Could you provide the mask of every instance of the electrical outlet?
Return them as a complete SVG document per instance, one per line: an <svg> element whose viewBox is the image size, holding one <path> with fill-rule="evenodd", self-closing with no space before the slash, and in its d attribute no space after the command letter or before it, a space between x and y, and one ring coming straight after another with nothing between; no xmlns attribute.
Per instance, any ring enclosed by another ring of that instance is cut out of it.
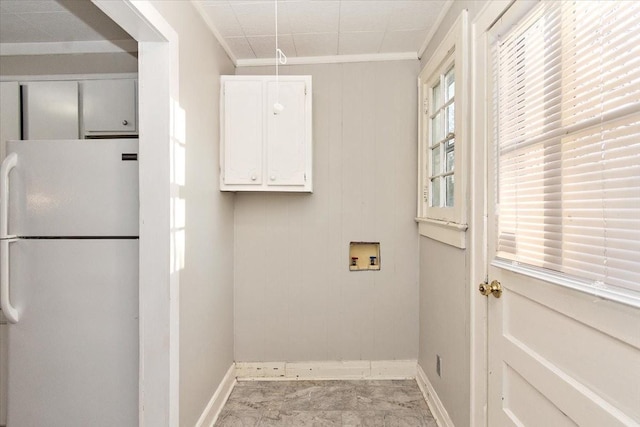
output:
<svg viewBox="0 0 640 427"><path fill-rule="evenodd" d="M441 357L438 355L436 355L436 372L439 377L441 377Z"/></svg>

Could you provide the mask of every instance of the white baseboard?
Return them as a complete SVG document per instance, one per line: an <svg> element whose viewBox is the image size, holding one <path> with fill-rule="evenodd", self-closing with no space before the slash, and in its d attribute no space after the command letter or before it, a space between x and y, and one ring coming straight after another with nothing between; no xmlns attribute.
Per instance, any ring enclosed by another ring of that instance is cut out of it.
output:
<svg viewBox="0 0 640 427"><path fill-rule="evenodd" d="M304 362L236 362L236 376L239 381L262 380L337 380L360 379L414 379L416 375L417 360L392 360L388 361L326 361Z"/></svg>
<svg viewBox="0 0 640 427"><path fill-rule="evenodd" d="M425 373L419 364L417 367L417 371L416 378L418 385L422 392L432 414L436 420L439 427L454 427L454 425L446 410Z"/></svg>
<svg viewBox="0 0 640 427"><path fill-rule="evenodd" d="M236 371L235 364L232 364L219 385L196 424L195 427L212 427L216 421L222 409L233 389L236 383Z"/></svg>

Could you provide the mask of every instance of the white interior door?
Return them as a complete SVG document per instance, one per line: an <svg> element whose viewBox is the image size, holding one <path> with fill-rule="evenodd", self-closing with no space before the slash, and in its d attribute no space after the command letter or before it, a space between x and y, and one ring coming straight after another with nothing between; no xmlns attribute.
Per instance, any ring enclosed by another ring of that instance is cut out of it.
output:
<svg viewBox="0 0 640 427"><path fill-rule="evenodd" d="M573 128L547 136L542 125L532 130L536 135L518 135L517 143L507 144L501 128L512 117L518 116L521 121L509 129L519 131L536 120L526 119L529 112L541 111L563 96L569 100L548 114L542 113L543 124L552 128L554 117L559 117L558 129L568 115L556 113L572 102L566 94L581 87L576 83L570 86L563 81L552 87L544 78L561 74L545 64L562 67L563 76L569 76L577 66L564 56L552 63L547 55L541 60L531 54L541 43L527 51L526 43L541 41L554 49L565 33L552 38L550 30L556 22L562 22L561 31L569 31L579 20L574 10L567 12L562 7L573 7L574 3L549 2L550 7L559 7L558 18L547 12L545 2L540 3L534 14L517 7L525 2L516 2L515 7L503 15L497 25L503 27L505 32L496 44L507 39L517 22L523 22L523 33L540 24L540 38L532 32L517 37L513 45L522 61L512 68L514 73L496 76L496 67L502 71L508 68L495 58L496 48L489 55L489 63L494 65L489 79L517 94L516 101L494 87L494 104L487 109L498 113L498 118L489 118L488 128L493 130L488 144L487 229L488 280L501 289L488 295L488 426L640 426L640 305L637 293L615 294L609 286L610 270L618 269L620 277L635 277L638 270L637 250L625 250L625 245L637 248L638 223L624 220L625 212L637 214L639 167L637 160L622 168L630 174L623 179L606 179L608 173L626 162L626 150L638 150L638 145L619 131L635 132L639 116L637 102L619 101L630 109L609 124L599 117L597 127L588 122L578 131ZM605 219L590 222L590 231L580 235L576 230L594 211ZM612 252L636 254L622 268ZM539 105L532 104L537 88L538 84L547 95ZM576 37L567 37L568 41L560 55L571 55ZM605 269L605 278L600 283L588 277ZM627 94L637 85L635 77L623 74L620 80L631 78ZM599 151L592 158L587 155L592 140ZM603 252L605 261L589 263L592 257ZM617 206L614 213L606 210L612 196ZM613 184L631 182L630 192ZM606 14L588 13L597 19L615 14L611 12ZM590 196L589 203L580 206L584 193ZM615 229L619 223L627 227L626 234ZM571 154L575 146L584 151L580 156ZM597 173L589 173L589 164L598 165ZM602 148L614 145L620 155ZM588 7L597 3L584 2L578 7ZM601 181L583 183L595 176ZM607 124L613 131L601 131ZM597 62L607 61L604 54ZM613 3L601 2L605 8ZM584 49L578 56L588 55Z"/></svg>
<svg viewBox="0 0 640 427"><path fill-rule="evenodd" d="M489 280L498 280L503 288L501 298L489 297L489 369L488 426L524 425L529 426L627 426L640 424L640 315L638 309L559 286L506 269L504 265L493 263L489 268Z"/></svg>

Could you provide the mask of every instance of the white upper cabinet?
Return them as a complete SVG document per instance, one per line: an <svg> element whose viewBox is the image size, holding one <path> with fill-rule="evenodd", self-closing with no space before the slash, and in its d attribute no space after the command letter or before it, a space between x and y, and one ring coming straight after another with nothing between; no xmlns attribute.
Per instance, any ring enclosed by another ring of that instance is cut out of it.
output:
<svg viewBox="0 0 640 427"><path fill-rule="evenodd" d="M136 103L136 79L112 79L110 80L88 80L82 82L82 102L84 135L88 137L106 135L131 135L137 133L137 126Z"/></svg>
<svg viewBox="0 0 640 427"><path fill-rule="evenodd" d="M257 191L312 192L312 117L311 76L280 76L278 83L275 76L221 76L221 191ZM282 109L273 108L275 104L281 104Z"/></svg>
<svg viewBox="0 0 640 427"><path fill-rule="evenodd" d="M29 82L22 85L23 139L79 139L78 89L78 81L42 81L40 82Z"/></svg>

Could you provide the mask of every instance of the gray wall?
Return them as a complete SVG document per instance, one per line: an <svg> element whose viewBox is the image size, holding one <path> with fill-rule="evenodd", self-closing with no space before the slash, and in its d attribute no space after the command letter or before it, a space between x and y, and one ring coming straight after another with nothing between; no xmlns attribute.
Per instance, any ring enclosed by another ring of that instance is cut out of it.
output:
<svg viewBox="0 0 640 427"><path fill-rule="evenodd" d="M425 237L420 237L420 321L418 362L430 381L456 427L468 426L470 422L470 375L469 294L469 265L468 252ZM456 0L447 14L421 58L420 68L424 67L463 9L468 9L470 25L485 2L480 1L466 0ZM436 375L436 354L440 355L442 360L442 377Z"/></svg>
<svg viewBox="0 0 640 427"><path fill-rule="evenodd" d="M236 361L300 361L416 359L418 351L418 235L415 221L417 132L416 113L418 61L282 66L286 74L311 74L313 79L314 194L237 194L235 212L235 313ZM349 241L381 241L381 271L349 272ZM273 67L239 68L236 74L273 74Z"/></svg>
<svg viewBox="0 0 640 427"><path fill-rule="evenodd" d="M466 251L425 237L420 237L420 312L419 355L418 362L424 371L450 416L455 426L469 426L470 369L469 306L468 277L468 264L466 258ZM436 355L441 356L441 377L436 374Z"/></svg>
<svg viewBox="0 0 640 427"><path fill-rule="evenodd" d="M185 151L186 183L179 188L180 198L184 200L186 211L184 231L184 264L180 272L180 391L180 426L194 426L233 361L233 195L218 191L219 115L219 75L234 73L233 66L190 2L184 1L159 1L152 3L179 35L179 105L184 111L186 130ZM177 224L178 249L181 237L180 224Z"/></svg>
<svg viewBox="0 0 640 427"><path fill-rule="evenodd" d="M73 74L96 74L119 73L137 73L137 53L88 53L83 54L36 55L14 56L0 56L0 76L56 75Z"/></svg>

